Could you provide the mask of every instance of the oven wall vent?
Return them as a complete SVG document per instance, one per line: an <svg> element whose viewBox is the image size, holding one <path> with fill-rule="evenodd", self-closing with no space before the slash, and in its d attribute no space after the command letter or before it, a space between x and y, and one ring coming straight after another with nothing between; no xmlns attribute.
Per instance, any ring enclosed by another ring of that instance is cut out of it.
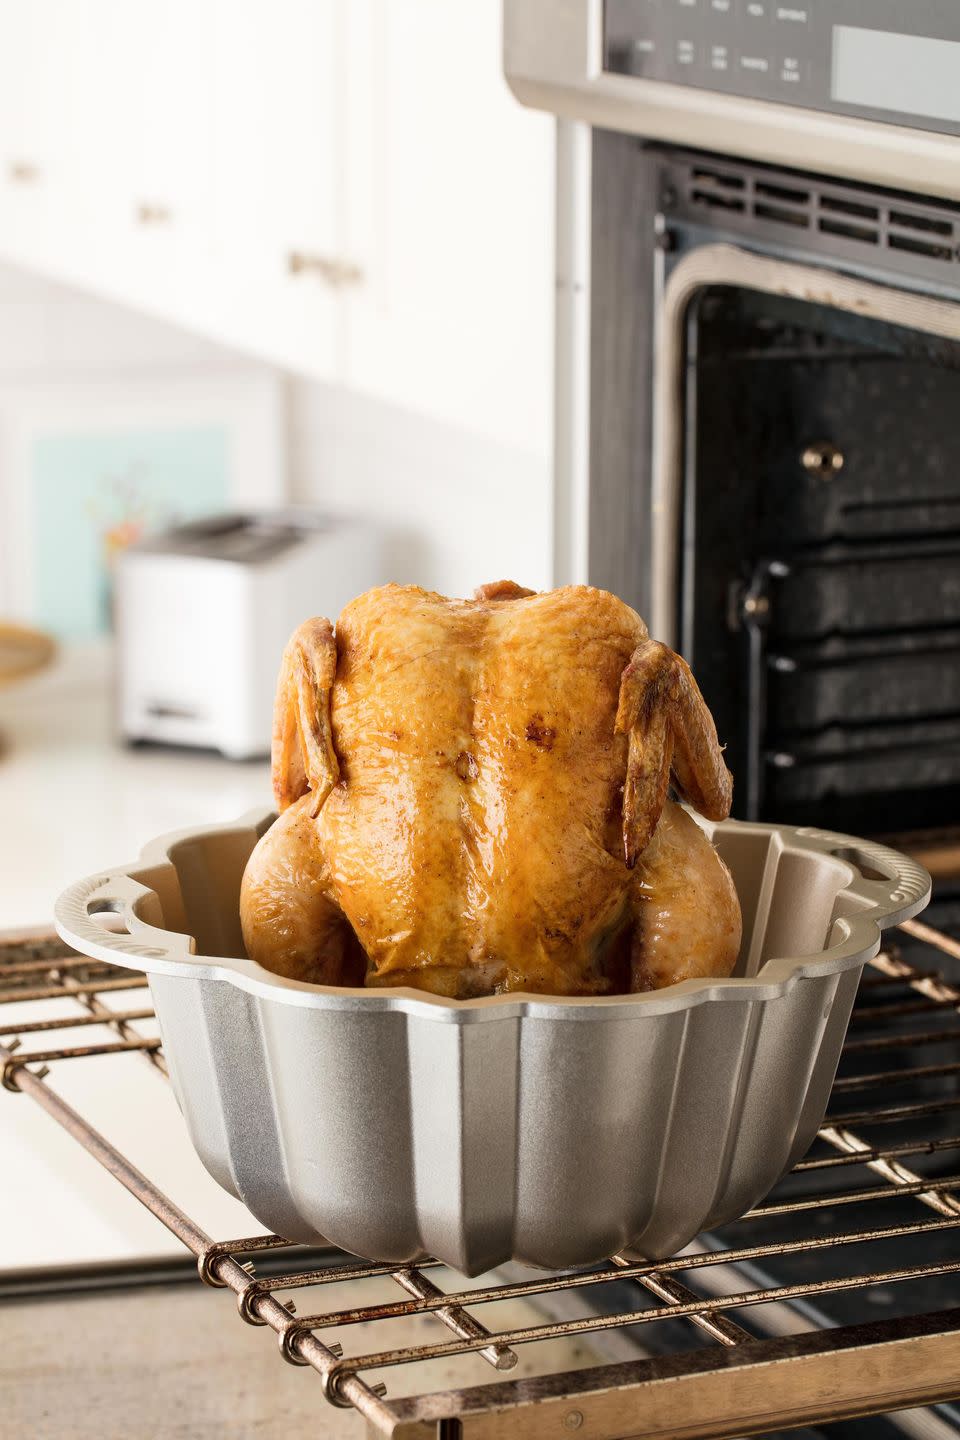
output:
<svg viewBox="0 0 960 1440"><path fill-rule="evenodd" d="M909 264L910 258L950 265L960 264L960 207L846 185L798 173L711 159L671 157L664 165L662 200L665 215L698 220L759 235L772 226L775 233L805 231L817 240L817 248L845 249L848 244L886 251L888 256Z"/></svg>

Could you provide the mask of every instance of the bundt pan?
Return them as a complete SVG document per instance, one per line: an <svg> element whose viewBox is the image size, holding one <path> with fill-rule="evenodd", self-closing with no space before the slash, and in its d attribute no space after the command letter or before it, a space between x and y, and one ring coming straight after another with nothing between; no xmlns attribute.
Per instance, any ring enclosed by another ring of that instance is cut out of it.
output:
<svg viewBox="0 0 960 1440"><path fill-rule="evenodd" d="M57 929L66 942L95 958L147 971L173 1083L194 1144L209 1172L268 1228L301 1243L325 1239L360 1256L402 1264L432 1255L470 1276L512 1259L538 1267L575 1267L630 1249L654 1260L674 1253L700 1231L735 1218L762 1198L811 1143L823 1118L860 973L879 948L881 929L918 913L929 899L930 877L913 860L883 846L827 832L729 821L705 828L734 875L744 914L743 947L733 978L690 981L652 993L586 999L506 996L454 1001L409 989L340 989L284 980L245 958L239 922L239 886L249 852L274 817L257 814L229 826L192 830L152 842L138 863L81 881L56 904ZM119 916L128 933L110 933L96 915Z"/></svg>

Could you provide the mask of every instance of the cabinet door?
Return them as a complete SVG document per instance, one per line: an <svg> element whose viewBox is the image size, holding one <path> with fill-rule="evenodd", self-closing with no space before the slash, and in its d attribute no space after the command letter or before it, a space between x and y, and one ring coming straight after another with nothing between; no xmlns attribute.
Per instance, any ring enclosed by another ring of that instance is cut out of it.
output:
<svg viewBox="0 0 960 1440"><path fill-rule="evenodd" d="M339 335L342 313L340 276L339 153L342 142L339 0L248 0L243 6L217 0L214 72L214 192L216 263L226 307L236 312L222 316L225 331L233 325L238 343L252 346L272 359L324 379L339 375Z"/></svg>
<svg viewBox="0 0 960 1440"><path fill-rule="evenodd" d="M161 286L185 284L189 289L198 263L203 263L212 227L211 199L213 123L212 85L215 37L215 0L153 0L137 6L137 29L132 41L136 94L133 192L130 197L130 224L144 243L153 238L166 265L185 266L189 274L156 276Z"/></svg>
<svg viewBox="0 0 960 1440"><path fill-rule="evenodd" d="M62 0L37 0L26 5L13 0L0 0L0 210L3 254L15 259L37 250L49 227L50 198L58 177L56 146L59 71L62 66L62 55L49 41L55 31Z"/></svg>
<svg viewBox="0 0 960 1440"><path fill-rule="evenodd" d="M32 0L27 6L0 2L0 88L0 136L7 152L6 182L12 207L17 188L24 195L14 215L28 216L31 191L37 222L29 233L13 225L18 258L53 275L178 318L189 318L189 297L204 288L198 270L205 235L209 234L210 125L209 120L213 0Z"/></svg>
<svg viewBox="0 0 960 1440"><path fill-rule="evenodd" d="M551 428L554 168L552 120L519 107L502 78L500 7L493 4L453 5L447 0L356 0L349 12L345 213L345 248L362 259L370 282L348 295L347 381L404 405L541 455L549 453Z"/></svg>
<svg viewBox="0 0 960 1440"><path fill-rule="evenodd" d="M57 34L60 71L57 84L55 205L64 223L55 229L50 242L65 250L59 271L120 298L137 299L136 254L131 242L133 204L141 155L142 35L149 9L125 0L58 0Z"/></svg>
<svg viewBox="0 0 960 1440"><path fill-rule="evenodd" d="M72 211L88 244L83 263L88 277L107 293L168 318L203 328L203 318L195 309L210 285L207 257L212 220L210 189L212 127L210 97L213 51L213 0L83 0L62 0L72 8L72 49L79 60L72 65L70 110Z"/></svg>
<svg viewBox="0 0 960 1440"><path fill-rule="evenodd" d="M0 12L0 147L7 167L25 167L38 172L49 163L55 122L56 84L58 61L57 47L51 43L59 16L60 0L32 0L28 6L12 0L1 0Z"/></svg>

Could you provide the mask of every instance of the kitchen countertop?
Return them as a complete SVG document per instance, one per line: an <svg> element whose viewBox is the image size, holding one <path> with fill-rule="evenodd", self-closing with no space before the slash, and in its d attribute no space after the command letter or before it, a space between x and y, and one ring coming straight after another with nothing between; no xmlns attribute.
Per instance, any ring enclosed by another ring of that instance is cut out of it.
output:
<svg viewBox="0 0 960 1440"><path fill-rule="evenodd" d="M16 1301L0 1308L0 1388L4 1395L3 1423L9 1434L41 1440L128 1440L137 1434L165 1440L203 1440L226 1434L234 1440L283 1440L296 1435L316 1435L328 1440L360 1440L370 1433L357 1411L331 1407L322 1396L319 1375L283 1364L272 1334L240 1323L231 1295L190 1282L67 1298ZM562 1337L519 1348L517 1367L501 1377L475 1355L466 1354L366 1374L369 1384L385 1381L390 1398L523 1378L545 1370L566 1371L628 1357L608 1350L603 1336ZM343 1328L337 1332L349 1353L434 1343L448 1336L433 1316L417 1315ZM400 1292L385 1278L376 1297L369 1288L378 1282L340 1284L313 1291L285 1291L302 1311L394 1300ZM487 1323L515 1329L544 1322L545 1313L530 1301L512 1299L480 1311ZM432 1272L446 1289L457 1283L453 1274ZM56 1344L44 1343L55 1332Z"/></svg>
<svg viewBox="0 0 960 1440"><path fill-rule="evenodd" d="M236 763L208 754L122 746L113 738L111 652L102 645L65 650L48 670L0 693L0 931L52 929L52 902L64 886L92 872L135 858L146 841L164 832L195 824L229 820L270 800L268 763ZM0 1191L0 1271L183 1254L182 1246L31 1101L0 1090L0 1155L13 1158ZM263 1228L209 1177L193 1151L169 1084L137 1055L112 1056L54 1063L49 1083L211 1233L222 1235L252 1233ZM42 1007L4 1005L0 1021L8 1025L51 1015L48 1001ZM115 1038L110 1033L94 1029L59 1032L65 1045ZM132 991L123 997L135 1006L145 998ZM74 1013L66 1000L58 1013Z"/></svg>
<svg viewBox="0 0 960 1440"><path fill-rule="evenodd" d="M162 833L190 825L232 820L253 806L271 803L268 762L237 763L206 752L126 746L113 738L111 652L104 644L67 648L47 671L0 691L0 930L41 926L50 921L54 899L65 886L87 874L135 858L145 842Z"/></svg>

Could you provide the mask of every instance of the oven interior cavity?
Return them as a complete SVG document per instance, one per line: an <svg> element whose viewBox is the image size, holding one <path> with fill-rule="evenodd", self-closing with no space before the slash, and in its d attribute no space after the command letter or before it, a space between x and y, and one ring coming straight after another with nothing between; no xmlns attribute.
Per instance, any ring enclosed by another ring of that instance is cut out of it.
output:
<svg viewBox="0 0 960 1440"><path fill-rule="evenodd" d="M955 825L960 809L960 344L818 304L732 286L716 286L701 291L689 314L685 380L687 411L680 608L684 652L693 664L739 781L735 803L743 817L828 825L855 833L880 834Z"/></svg>

